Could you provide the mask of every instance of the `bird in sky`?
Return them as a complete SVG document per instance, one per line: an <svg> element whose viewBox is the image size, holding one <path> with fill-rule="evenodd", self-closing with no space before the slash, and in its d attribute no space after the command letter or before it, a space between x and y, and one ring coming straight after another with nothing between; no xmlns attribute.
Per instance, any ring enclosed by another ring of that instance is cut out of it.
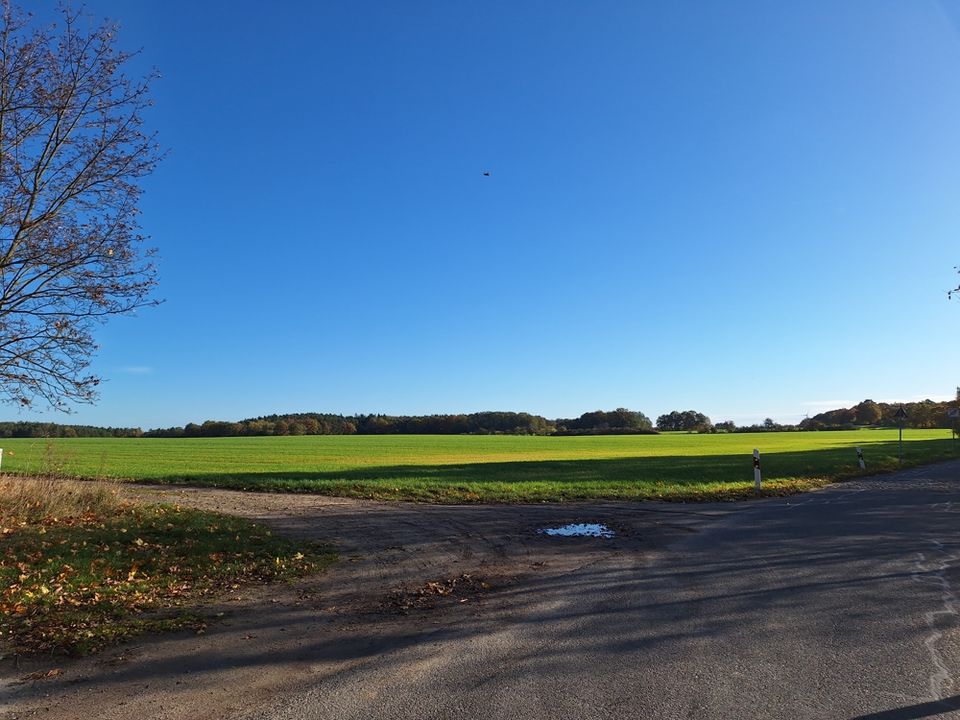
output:
<svg viewBox="0 0 960 720"><path fill-rule="evenodd" d="M484 171L483 170L482 175L486 177L490 177L491 176L491 172L489 171Z"/></svg>

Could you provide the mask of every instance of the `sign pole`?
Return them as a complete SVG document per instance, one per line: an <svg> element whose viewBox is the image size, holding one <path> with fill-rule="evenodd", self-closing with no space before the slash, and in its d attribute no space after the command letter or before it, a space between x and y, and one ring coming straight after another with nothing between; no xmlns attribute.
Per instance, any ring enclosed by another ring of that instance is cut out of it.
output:
<svg viewBox="0 0 960 720"><path fill-rule="evenodd" d="M899 436L899 455L898 462L902 464L903 455L902 440L904 421L907 417L907 414L902 404L896 412L894 417L898 420Z"/></svg>
<svg viewBox="0 0 960 720"><path fill-rule="evenodd" d="M955 440L958 436L958 427L960 427L959 419L960 421L960 408L949 408L946 415L951 422L951 437Z"/></svg>

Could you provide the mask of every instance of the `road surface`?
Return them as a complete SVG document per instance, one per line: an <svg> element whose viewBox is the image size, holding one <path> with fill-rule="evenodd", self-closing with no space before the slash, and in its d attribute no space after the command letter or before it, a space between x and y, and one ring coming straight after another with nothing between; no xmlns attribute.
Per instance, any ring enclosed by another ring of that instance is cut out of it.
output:
<svg viewBox="0 0 960 720"><path fill-rule="evenodd" d="M960 632L960 463L954 462L833 486L807 495L730 505L599 504L566 506L455 507L391 506L332 500L294 515L258 504L260 516L289 532L307 535L313 527L346 529L340 543L360 551L316 589L319 601L266 605L253 597L208 638L170 638L132 651L115 665L96 659L70 666L54 682L0 686L12 699L0 704L0 717L87 717L99 707L99 717L241 717L247 720L318 719L676 718L897 720L960 717ZM492 589L434 598L413 592L386 596L376 588L418 588L424 579L465 574L487 580ZM577 520L607 522L621 533L613 540L547 538L534 533L544 523ZM243 513L245 496L216 493L215 500Z"/></svg>

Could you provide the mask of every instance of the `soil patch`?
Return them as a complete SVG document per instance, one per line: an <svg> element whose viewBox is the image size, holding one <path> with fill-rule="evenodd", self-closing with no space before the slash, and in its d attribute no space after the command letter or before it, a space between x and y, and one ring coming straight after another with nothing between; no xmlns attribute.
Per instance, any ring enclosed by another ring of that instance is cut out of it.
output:
<svg viewBox="0 0 960 720"><path fill-rule="evenodd" d="M524 505L434 505L378 502L305 495L262 494L218 489L135 485L129 490L144 501L171 503L245 517L295 539L333 541L341 560L324 574L288 584L239 590L205 609L205 615L218 617L202 635L184 632L142 639L83 660L32 659L17 666L11 661L0 662L0 718L40 717L117 719L135 717L198 719L235 717L273 699L284 690L311 685L391 651L444 634L472 634L494 631L524 609L525 590L538 583L563 583L565 574L613 559L642 567L659 548L738 508L732 504L584 503ZM617 536L600 542L588 537L563 542L535 533L538 528L561 526L584 516L616 529Z"/></svg>

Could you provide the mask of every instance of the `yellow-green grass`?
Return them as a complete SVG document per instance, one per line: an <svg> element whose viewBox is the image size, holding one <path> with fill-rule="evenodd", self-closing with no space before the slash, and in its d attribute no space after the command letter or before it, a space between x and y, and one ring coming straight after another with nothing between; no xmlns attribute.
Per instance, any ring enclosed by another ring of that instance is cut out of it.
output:
<svg viewBox="0 0 960 720"><path fill-rule="evenodd" d="M762 452L765 493L795 492L860 474L854 447L862 446L869 473L898 468L897 430L863 430L840 432L574 437L478 436L325 436L183 439L2 439L4 471L30 475L54 468L58 473L81 477L103 477L277 491L311 492L348 496L445 502L492 501L504 502L579 499L651 499L698 500L752 495L753 477L751 454L755 447ZM904 466L960 457L960 445L944 430L907 430L904 434Z"/></svg>

